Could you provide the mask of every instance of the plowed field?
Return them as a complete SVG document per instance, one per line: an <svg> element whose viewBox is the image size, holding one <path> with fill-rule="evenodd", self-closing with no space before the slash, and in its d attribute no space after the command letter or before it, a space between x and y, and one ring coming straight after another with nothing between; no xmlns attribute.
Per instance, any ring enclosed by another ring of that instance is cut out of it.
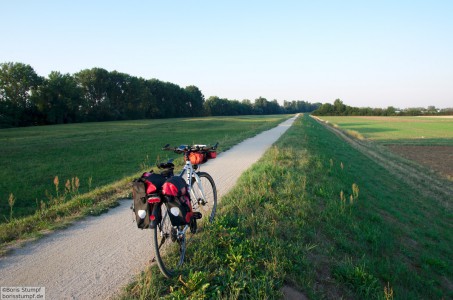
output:
<svg viewBox="0 0 453 300"><path fill-rule="evenodd" d="M415 161L440 173L446 176L451 179L453 179L453 146L423 146L401 145L386 145L390 150L408 159Z"/></svg>

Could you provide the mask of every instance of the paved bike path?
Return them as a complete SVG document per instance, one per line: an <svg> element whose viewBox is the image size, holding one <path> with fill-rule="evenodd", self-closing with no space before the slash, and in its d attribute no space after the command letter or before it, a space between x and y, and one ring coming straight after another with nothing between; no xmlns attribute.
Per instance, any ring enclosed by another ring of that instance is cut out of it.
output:
<svg viewBox="0 0 453 300"><path fill-rule="evenodd" d="M17 249L7 256L0 259L0 287L45 287L46 299L105 299L113 296L148 264L152 254L151 236L149 230L138 230L133 220L133 216L130 209L131 199L119 201L121 205L98 217L88 217L78 222L66 229L57 231L37 241L26 244L23 248ZM217 158L201 166L201 170L210 173L216 182L219 198L227 193L235 184L241 173L247 169L260 158L263 154L291 125L296 118L293 117L274 128L244 141L227 151L218 155Z"/></svg>

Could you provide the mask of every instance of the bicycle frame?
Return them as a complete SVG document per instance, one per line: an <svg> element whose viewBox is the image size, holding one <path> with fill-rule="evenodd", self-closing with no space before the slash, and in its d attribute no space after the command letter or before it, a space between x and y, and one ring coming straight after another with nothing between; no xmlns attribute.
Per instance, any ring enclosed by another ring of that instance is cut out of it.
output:
<svg viewBox="0 0 453 300"><path fill-rule="evenodd" d="M186 160L185 166L184 167L180 173L179 172L178 176L183 177L187 172L187 179L186 179L188 186L188 191L190 194L192 183L192 178L194 175L195 174L196 176L195 170L194 172L193 166L190 161L191 160Z"/></svg>
<svg viewBox="0 0 453 300"><path fill-rule="evenodd" d="M200 179L196 172L195 171L191 162L187 158L185 165L183 169L178 175L178 176L183 177L186 173L187 175L186 181L188 185L188 192L193 198L193 200L199 201L199 199L195 199L195 194L193 194L192 189L192 180L195 179L201 192L202 200L204 203L208 203L207 202L203 188L199 183L200 183Z"/></svg>

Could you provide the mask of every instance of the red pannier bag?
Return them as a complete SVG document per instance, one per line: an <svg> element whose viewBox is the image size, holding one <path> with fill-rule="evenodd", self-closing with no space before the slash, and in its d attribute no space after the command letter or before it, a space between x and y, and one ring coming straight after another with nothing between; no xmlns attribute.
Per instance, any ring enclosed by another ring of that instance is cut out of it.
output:
<svg viewBox="0 0 453 300"><path fill-rule="evenodd" d="M173 226L179 226L189 224L193 215L192 208L189 195L187 193L187 186L186 182L183 178L178 176L174 176L169 179L163 184L162 189L162 194L166 196L166 200L165 204Z"/></svg>
<svg viewBox="0 0 453 300"><path fill-rule="evenodd" d="M217 155L216 151L208 151L207 154L207 158L210 159L215 159Z"/></svg>
<svg viewBox="0 0 453 300"><path fill-rule="evenodd" d="M151 172L144 172L141 178L143 178L145 182L146 188L146 193L148 194L157 193L162 187L165 182L166 178L162 175Z"/></svg>

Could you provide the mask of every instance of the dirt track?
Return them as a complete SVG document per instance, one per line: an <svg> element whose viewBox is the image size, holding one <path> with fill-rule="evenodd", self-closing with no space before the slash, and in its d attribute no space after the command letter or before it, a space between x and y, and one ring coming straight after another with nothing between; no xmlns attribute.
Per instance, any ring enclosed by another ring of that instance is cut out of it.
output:
<svg viewBox="0 0 453 300"><path fill-rule="evenodd" d="M121 287L126 284L145 267L151 257L151 236L149 230L139 230L133 222L133 216L130 210L131 200L122 200L120 206L99 217L89 217L64 230L58 231L37 241L28 243L24 248L17 249L7 256L0 259L0 286L46 287L46 299L104 299L115 295ZM270 146L290 127L295 118L291 118L275 128L260 134L239 144L228 151L220 154L218 158L202 166L201 170L211 174L217 184L218 192L220 197L226 193L234 186L239 175L257 161Z"/></svg>

